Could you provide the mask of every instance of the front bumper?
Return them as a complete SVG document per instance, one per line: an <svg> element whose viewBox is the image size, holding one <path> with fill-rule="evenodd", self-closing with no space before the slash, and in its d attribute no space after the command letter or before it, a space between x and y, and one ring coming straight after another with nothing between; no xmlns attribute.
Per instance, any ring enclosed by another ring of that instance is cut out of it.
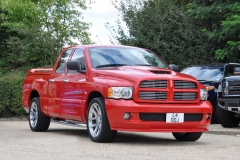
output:
<svg viewBox="0 0 240 160"><path fill-rule="evenodd" d="M240 112L240 98L218 98L218 106L223 109L226 110L237 113L239 114Z"/></svg>
<svg viewBox="0 0 240 160"><path fill-rule="evenodd" d="M209 101L202 101L197 104L164 104L160 103L156 104L152 103L137 103L132 100L123 100L105 99L106 110L110 126L112 130L134 131L139 132L203 132L207 131L207 128L210 123L211 117L207 121L206 118L207 114L212 114L212 107ZM166 120L156 121L148 120L150 121L142 120L141 121L140 114L159 114L174 113L195 114L202 113L202 118L198 121L187 121L180 123L166 123ZM131 113L131 117L128 121L123 119L123 114L127 112Z"/></svg>

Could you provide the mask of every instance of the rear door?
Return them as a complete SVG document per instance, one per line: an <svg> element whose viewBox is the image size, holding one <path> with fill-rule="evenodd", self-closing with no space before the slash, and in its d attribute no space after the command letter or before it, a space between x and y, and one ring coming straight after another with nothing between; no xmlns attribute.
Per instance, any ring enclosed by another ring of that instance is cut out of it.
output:
<svg viewBox="0 0 240 160"><path fill-rule="evenodd" d="M62 104L61 113L63 118L66 119L73 120L82 121L82 115L81 115L83 108L83 103L86 99L85 88L86 77L85 74L80 73L75 70L68 70L66 75L64 76L64 80L62 94ZM85 64L84 51L81 49L76 49L73 54L71 60L75 60L80 61Z"/></svg>

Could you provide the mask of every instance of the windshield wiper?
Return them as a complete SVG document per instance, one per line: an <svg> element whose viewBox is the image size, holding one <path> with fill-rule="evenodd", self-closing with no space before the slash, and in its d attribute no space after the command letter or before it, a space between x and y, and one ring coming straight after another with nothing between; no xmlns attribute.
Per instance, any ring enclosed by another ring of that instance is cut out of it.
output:
<svg viewBox="0 0 240 160"><path fill-rule="evenodd" d="M203 80L197 80L200 82L208 82L213 83L217 81L215 81Z"/></svg>
<svg viewBox="0 0 240 160"><path fill-rule="evenodd" d="M115 67L126 66L130 66L127 64L103 64L105 65L100 65L95 67L95 68L99 68L110 67Z"/></svg>

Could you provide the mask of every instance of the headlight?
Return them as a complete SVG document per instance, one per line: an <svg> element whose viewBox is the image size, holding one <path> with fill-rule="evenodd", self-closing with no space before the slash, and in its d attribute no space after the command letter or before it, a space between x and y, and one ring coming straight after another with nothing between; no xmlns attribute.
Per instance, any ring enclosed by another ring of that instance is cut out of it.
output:
<svg viewBox="0 0 240 160"><path fill-rule="evenodd" d="M108 98L112 98L119 99L121 98L126 99L131 99L132 97L132 95L133 87L110 87L108 90Z"/></svg>
<svg viewBox="0 0 240 160"><path fill-rule="evenodd" d="M200 100L207 100L208 94L208 93L207 89L200 89Z"/></svg>
<svg viewBox="0 0 240 160"><path fill-rule="evenodd" d="M223 83L225 84L223 88L222 87L224 94L228 95L229 93L228 86L228 82Z"/></svg>

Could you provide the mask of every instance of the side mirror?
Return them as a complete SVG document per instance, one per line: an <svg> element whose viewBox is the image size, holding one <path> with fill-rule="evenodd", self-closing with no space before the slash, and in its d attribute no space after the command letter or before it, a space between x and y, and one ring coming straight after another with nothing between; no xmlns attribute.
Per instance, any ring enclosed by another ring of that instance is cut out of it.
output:
<svg viewBox="0 0 240 160"><path fill-rule="evenodd" d="M68 62L67 63L67 68L70 70L77 70L79 72L84 73L87 71L83 70L84 68L82 63L78 61L70 61Z"/></svg>
<svg viewBox="0 0 240 160"><path fill-rule="evenodd" d="M178 66L174 64L170 64L169 66L172 70L176 72L180 72L180 70Z"/></svg>

